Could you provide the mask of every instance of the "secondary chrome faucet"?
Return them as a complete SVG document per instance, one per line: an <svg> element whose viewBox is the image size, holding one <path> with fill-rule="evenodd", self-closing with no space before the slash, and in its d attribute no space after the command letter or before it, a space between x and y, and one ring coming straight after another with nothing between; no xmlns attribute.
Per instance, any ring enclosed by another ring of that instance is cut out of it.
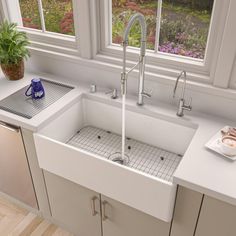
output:
<svg viewBox="0 0 236 236"><path fill-rule="evenodd" d="M125 30L123 37L123 70L121 74L121 92L123 95L127 93L127 84L128 74L132 71L138 66L139 66L139 81L138 96L138 100L137 104L139 105L143 105L143 98L146 97L151 97L151 95L145 92L144 89L144 82L145 62L146 42L146 23L145 19L143 15L139 13L137 13L132 16L131 17ZM141 43L139 61L128 71L126 71L126 49L128 45L128 36L133 25L136 21L137 20L138 20L141 26Z"/></svg>
<svg viewBox="0 0 236 236"><path fill-rule="evenodd" d="M181 98L180 98L178 107L177 116L181 116L180 117L184 116L184 110L192 111L190 110L192 110L191 101L192 103L192 98L190 99L190 103L187 105L186 106L185 99L185 92L187 76L186 71L183 70L179 75L176 80L176 81L173 93L173 98L175 97L176 91L178 84L179 80L183 75L184 77L183 85L182 89Z"/></svg>
<svg viewBox="0 0 236 236"><path fill-rule="evenodd" d="M111 99L117 99L118 97L118 92L116 88L110 90L104 93L107 94L111 94Z"/></svg>

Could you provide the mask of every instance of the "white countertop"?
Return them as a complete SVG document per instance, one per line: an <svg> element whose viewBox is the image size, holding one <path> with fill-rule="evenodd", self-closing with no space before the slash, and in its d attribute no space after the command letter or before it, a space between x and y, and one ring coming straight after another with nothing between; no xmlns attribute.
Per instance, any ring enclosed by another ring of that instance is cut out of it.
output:
<svg viewBox="0 0 236 236"><path fill-rule="evenodd" d="M226 125L236 126L236 123L225 120L218 119L215 117L201 117L199 116L195 118L199 125L199 127L193 139L174 175L174 182L178 184L218 199L236 205L236 161L232 161L218 154L206 149L205 145L213 135L214 135L223 127Z"/></svg>
<svg viewBox="0 0 236 236"><path fill-rule="evenodd" d="M52 119L57 115L61 113L63 109L65 109L73 103L77 97L78 97L84 92L86 92L86 88L81 86L77 87L77 84L74 84L73 81L68 81L65 79L59 78L52 75L37 74L26 73L24 78L20 80L16 81L10 81L4 78L4 77L0 72L0 100L6 97L24 87L30 84L31 79L35 77L41 77L50 80L64 83L76 87L71 91L62 97L64 99L60 99L45 109L37 115L30 119L27 119L11 113L1 110L0 111L0 120L9 123L28 129L32 131L36 131L41 128L44 124Z"/></svg>
<svg viewBox="0 0 236 236"><path fill-rule="evenodd" d="M146 104L142 109L154 111L160 114L162 113L176 119L181 123L182 121L189 122L198 126L197 130L183 158L174 175L174 182L186 187L232 204L236 206L236 161L234 162L222 157L217 154L210 151L205 148L205 143L219 130L226 125L232 126L236 126L236 122L231 121L213 116L192 112L186 113L186 117L180 118L176 117L176 107L161 103L153 103L151 104ZM46 79L59 81L76 87L74 89L42 112L31 119L26 119L22 117L0 110L0 120L9 123L20 126L35 132L45 125L55 117L73 104L83 93L87 93L89 89L88 85L82 85L80 81L70 81L50 75L40 74L35 74L27 73L24 79L17 81L7 81L0 73L0 100L15 92L30 83L30 80L34 77L42 77ZM134 104L132 99L127 98L127 103ZM104 96L104 94L98 92L97 96ZM121 102L119 98L116 102Z"/></svg>

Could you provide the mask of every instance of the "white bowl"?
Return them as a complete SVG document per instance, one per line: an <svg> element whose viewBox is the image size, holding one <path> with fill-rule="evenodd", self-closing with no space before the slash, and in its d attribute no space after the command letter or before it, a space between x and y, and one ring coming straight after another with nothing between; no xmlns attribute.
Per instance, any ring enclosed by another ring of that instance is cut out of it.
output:
<svg viewBox="0 0 236 236"><path fill-rule="evenodd" d="M236 156L236 138L235 138L231 136L224 136L223 138L219 140L219 146L222 153L229 156Z"/></svg>

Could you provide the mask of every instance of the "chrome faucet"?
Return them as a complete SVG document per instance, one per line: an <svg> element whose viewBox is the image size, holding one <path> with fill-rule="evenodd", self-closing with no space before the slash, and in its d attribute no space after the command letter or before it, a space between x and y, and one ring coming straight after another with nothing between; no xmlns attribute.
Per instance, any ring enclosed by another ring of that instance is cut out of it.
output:
<svg viewBox="0 0 236 236"><path fill-rule="evenodd" d="M125 30L123 37L123 70L121 74L121 92L123 95L127 93L127 84L128 74L134 70L138 65L139 67L139 81L138 96L138 100L137 104L139 105L143 105L143 98L146 97L151 97L151 95L145 92L144 89L144 80L145 62L146 42L146 23L145 19L143 15L139 13L137 13L132 16L131 17ZM126 71L126 49L128 45L128 37L131 28L136 21L137 20L138 20L141 26L141 43L139 60L130 70Z"/></svg>
<svg viewBox="0 0 236 236"><path fill-rule="evenodd" d="M177 116L181 116L180 117L184 116L184 110L192 111L190 110L192 110L191 101L192 103L192 98L190 98L190 101L188 105L185 102L185 92L187 76L186 71L183 70L179 75L176 80L176 81L173 93L173 99L175 96L179 80L183 75L184 77L183 85L182 89L181 98L180 98L178 107Z"/></svg>
<svg viewBox="0 0 236 236"><path fill-rule="evenodd" d="M117 99L118 97L118 92L116 88L114 89L112 89L104 93L107 94L111 94L111 99Z"/></svg>

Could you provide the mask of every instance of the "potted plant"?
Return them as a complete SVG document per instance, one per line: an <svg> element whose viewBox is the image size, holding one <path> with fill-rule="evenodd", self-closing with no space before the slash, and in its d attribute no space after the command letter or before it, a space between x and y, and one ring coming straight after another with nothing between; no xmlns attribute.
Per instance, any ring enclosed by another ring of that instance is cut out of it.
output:
<svg viewBox="0 0 236 236"><path fill-rule="evenodd" d="M4 21L0 26L0 62L2 70L6 77L10 80L16 80L20 79L24 77L24 59L26 59L30 56L29 51L26 46L29 45L29 42L25 32L20 32L16 29L17 24Z"/></svg>

